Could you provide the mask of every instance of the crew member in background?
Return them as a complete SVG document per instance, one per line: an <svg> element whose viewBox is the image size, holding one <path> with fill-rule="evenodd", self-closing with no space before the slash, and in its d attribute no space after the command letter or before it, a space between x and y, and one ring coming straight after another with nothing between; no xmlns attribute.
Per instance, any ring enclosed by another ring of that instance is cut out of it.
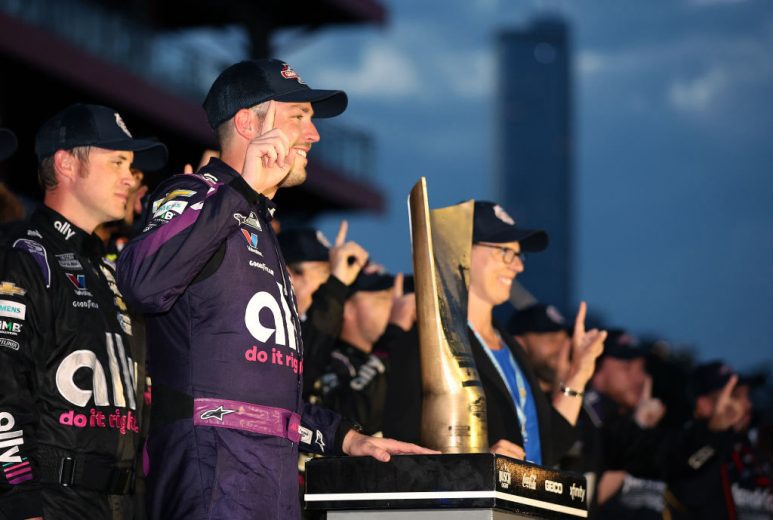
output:
<svg viewBox="0 0 773 520"><path fill-rule="evenodd" d="M139 426L137 418L138 403L132 324L115 281L113 267L103 260L104 250L94 230L102 223L122 218L134 182L130 169L135 154L166 158L166 148L157 142L132 138L120 115L112 109L98 105L74 104L47 121L36 134L35 147L39 163L38 175L45 192L44 206L8 234L0 256L0 436L5 437L0 453L4 473L0 476L0 516L4 518L122 519L133 517L132 492Z"/></svg>

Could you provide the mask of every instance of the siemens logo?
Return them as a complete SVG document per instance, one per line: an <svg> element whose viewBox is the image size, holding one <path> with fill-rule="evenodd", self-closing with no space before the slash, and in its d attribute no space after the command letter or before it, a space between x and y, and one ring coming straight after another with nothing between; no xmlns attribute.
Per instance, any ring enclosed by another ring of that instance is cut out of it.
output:
<svg viewBox="0 0 773 520"><path fill-rule="evenodd" d="M24 319L26 315L26 305L18 303L13 301L7 300L0 300L0 316L11 317L13 318Z"/></svg>

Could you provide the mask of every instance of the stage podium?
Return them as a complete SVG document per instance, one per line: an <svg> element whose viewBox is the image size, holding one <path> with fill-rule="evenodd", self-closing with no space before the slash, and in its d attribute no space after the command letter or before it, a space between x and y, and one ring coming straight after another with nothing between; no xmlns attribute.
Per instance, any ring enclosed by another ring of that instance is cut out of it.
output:
<svg viewBox="0 0 773 520"><path fill-rule="evenodd" d="M306 466L306 486L305 499L307 509L327 511L328 520L378 520L405 519L436 520L546 518L550 519L587 518L587 498L585 477L580 474L554 470L489 453L473 454L411 455L393 456L391 462L383 463L369 457L329 457L310 460Z"/></svg>

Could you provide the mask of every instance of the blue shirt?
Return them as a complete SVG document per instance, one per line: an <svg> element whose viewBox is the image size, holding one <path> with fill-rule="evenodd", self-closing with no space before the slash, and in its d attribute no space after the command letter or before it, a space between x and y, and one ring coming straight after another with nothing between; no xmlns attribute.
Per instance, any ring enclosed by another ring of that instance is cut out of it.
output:
<svg viewBox="0 0 773 520"><path fill-rule="evenodd" d="M504 378L518 412L518 418L521 423L521 430L524 440L525 459L531 463L541 464L541 446L537 413L532 390L529 385L508 347L503 344L501 349L497 350L488 349L484 344L485 349L492 354L491 358L494 360L500 373Z"/></svg>

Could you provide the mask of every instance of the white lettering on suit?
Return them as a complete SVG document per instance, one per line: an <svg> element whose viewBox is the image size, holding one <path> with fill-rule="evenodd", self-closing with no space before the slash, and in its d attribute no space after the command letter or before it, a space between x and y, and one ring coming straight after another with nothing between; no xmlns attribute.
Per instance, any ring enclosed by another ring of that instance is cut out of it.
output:
<svg viewBox="0 0 773 520"><path fill-rule="evenodd" d="M292 350L297 350L294 326L291 319L291 313L283 292L281 284L277 283L281 301L281 307L274 296L265 291L257 292L248 302L245 312L245 325L252 336L262 343L266 343L271 336L275 333L275 344L282 346L289 346ZM266 326L260 322L260 314L263 309L269 309L273 320L272 326Z"/></svg>

